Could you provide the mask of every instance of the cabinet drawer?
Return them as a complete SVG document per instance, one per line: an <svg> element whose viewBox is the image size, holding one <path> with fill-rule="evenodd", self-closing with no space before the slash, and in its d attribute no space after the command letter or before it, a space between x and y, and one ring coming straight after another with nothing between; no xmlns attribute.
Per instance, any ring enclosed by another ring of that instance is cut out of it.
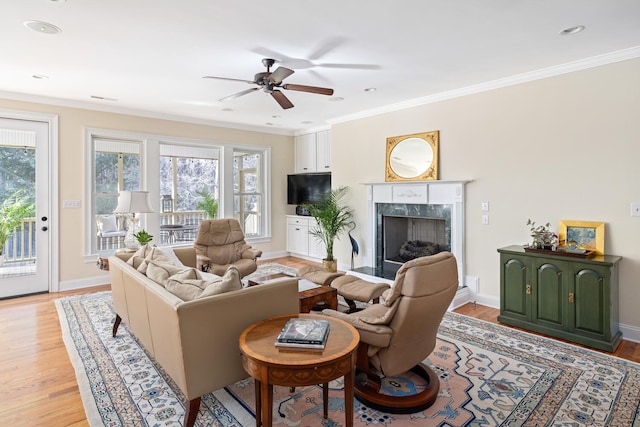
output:
<svg viewBox="0 0 640 427"><path fill-rule="evenodd" d="M307 227L309 226L309 219L305 218L295 217L287 217L287 225L295 225Z"/></svg>

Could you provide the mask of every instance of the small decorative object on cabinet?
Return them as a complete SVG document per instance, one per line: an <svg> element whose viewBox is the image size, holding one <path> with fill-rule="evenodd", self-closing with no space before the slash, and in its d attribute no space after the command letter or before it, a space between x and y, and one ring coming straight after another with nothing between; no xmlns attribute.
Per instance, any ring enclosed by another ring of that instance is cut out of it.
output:
<svg viewBox="0 0 640 427"><path fill-rule="evenodd" d="M497 318L500 322L606 351L613 352L623 336L618 328L619 319L618 304L618 264L622 257L609 255L597 255L591 258L572 258L547 252L543 253L526 252L524 247L516 245L498 249L500 256L500 314Z"/></svg>
<svg viewBox="0 0 640 427"><path fill-rule="evenodd" d="M529 246L529 248L538 249L555 250L558 245L558 235L550 230L550 222L544 225L540 225L536 226L534 221L532 221L529 219L526 224L530 226L530 234L532 238L532 242Z"/></svg>
<svg viewBox="0 0 640 427"><path fill-rule="evenodd" d="M592 251L599 255L604 255L604 242L605 222L600 222L578 221L561 220L559 225L560 245L572 250L577 250Z"/></svg>

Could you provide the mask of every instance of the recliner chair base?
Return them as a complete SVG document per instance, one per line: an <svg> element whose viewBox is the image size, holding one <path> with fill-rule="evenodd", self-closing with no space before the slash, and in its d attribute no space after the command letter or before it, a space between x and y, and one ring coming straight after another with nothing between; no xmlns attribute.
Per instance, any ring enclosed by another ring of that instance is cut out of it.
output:
<svg viewBox="0 0 640 427"><path fill-rule="evenodd" d="M435 401L437 397L439 389L439 379L436 373L431 369L423 364L419 364L412 368L410 371L416 374L426 381L427 385L425 389L416 394L407 396L393 396L380 393L381 385L381 378L372 372L359 371L363 378L356 377L354 395L359 401L368 406L388 413L401 414L407 414L419 412L431 406Z"/></svg>

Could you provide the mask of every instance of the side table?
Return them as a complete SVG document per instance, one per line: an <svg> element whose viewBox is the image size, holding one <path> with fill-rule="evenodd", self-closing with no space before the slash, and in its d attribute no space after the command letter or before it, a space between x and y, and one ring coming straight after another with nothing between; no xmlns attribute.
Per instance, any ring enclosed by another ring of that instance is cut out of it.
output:
<svg viewBox="0 0 640 427"><path fill-rule="evenodd" d="M323 384L323 401L324 419L328 417L328 382L344 375L345 410L346 426L352 427L354 414L354 391L356 352L359 341L359 334L355 328L342 320L314 314L292 314L273 317L257 322L244 330L239 339L243 367L255 380L256 416L256 427L272 427L273 385L289 387L305 386ZM274 346L276 338L288 320L295 317L327 319L330 323L330 331L324 350L313 351L278 348Z"/></svg>

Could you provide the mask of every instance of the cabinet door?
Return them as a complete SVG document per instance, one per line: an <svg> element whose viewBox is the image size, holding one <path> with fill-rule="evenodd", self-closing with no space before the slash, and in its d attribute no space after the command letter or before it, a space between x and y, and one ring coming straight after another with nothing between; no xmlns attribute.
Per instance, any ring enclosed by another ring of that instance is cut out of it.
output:
<svg viewBox="0 0 640 427"><path fill-rule="evenodd" d="M308 236L308 227L296 224L287 224L287 248L288 252L301 254L307 256L309 247L308 244L309 241Z"/></svg>
<svg viewBox="0 0 640 427"><path fill-rule="evenodd" d="M568 276L569 266L564 263L552 260L538 259L532 259L532 321L538 324L552 327L556 329L565 329L569 327L568 322L568 315L569 305L568 298L569 294L568 285L570 278Z"/></svg>
<svg viewBox="0 0 640 427"><path fill-rule="evenodd" d="M574 319L574 326L575 332L598 339L609 340L609 322L610 292L608 282L608 277L605 277L607 269L597 269L603 271L598 271L588 266L582 266L576 265L574 272L574 285L575 293L573 297Z"/></svg>
<svg viewBox="0 0 640 427"><path fill-rule="evenodd" d="M505 254L501 254L501 297L500 301L501 307L501 316L503 316L524 321L528 320L528 295L530 292L530 288L527 275L527 260Z"/></svg>
<svg viewBox="0 0 640 427"><path fill-rule="evenodd" d="M308 237L309 241L308 245L309 251L309 255L310 257L322 259L326 257L326 250L325 246L322 241L315 236L309 233ZM313 219L309 219L309 232L317 227L317 222Z"/></svg>
<svg viewBox="0 0 640 427"><path fill-rule="evenodd" d="M316 167L318 172L329 172L331 168L331 148L330 131L322 131L317 133L316 140L316 152L317 156L316 161Z"/></svg>
<svg viewBox="0 0 640 427"><path fill-rule="evenodd" d="M311 134L301 135L295 138L295 169L296 173L301 173L316 172L316 133Z"/></svg>

